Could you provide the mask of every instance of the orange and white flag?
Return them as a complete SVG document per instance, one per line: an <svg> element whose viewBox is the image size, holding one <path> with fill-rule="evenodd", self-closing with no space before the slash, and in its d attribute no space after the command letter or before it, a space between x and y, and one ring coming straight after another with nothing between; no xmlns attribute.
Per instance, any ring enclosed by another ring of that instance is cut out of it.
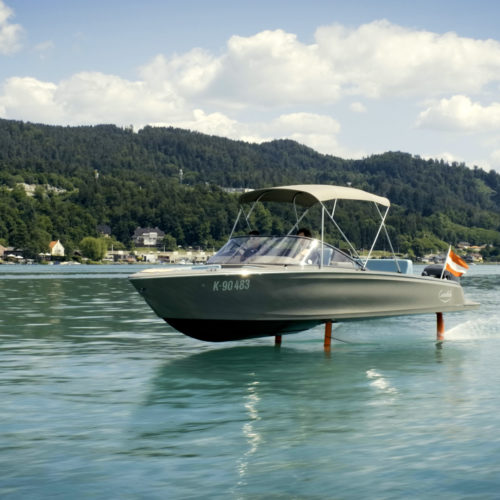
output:
<svg viewBox="0 0 500 500"><path fill-rule="evenodd" d="M467 270L469 267L465 261L460 257L453 252L450 246L445 264L445 269L455 276L458 277L462 276Z"/></svg>

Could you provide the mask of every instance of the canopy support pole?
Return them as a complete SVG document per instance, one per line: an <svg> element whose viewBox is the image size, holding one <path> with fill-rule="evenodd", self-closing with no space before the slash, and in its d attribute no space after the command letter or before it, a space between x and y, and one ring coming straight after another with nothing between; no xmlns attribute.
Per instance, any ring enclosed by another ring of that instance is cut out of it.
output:
<svg viewBox="0 0 500 500"><path fill-rule="evenodd" d="M337 223L333 216L333 211L331 215L328 210L327 210L322 202L320 202L321 206L325 209L329 217L334 225L341 235L344 240L348 244L356 258L360 259L360 257L357 251L346 236Z"/></svg>
<svg viewBox="0 0 500 500"><path fill-rule="evenodd" d="M238 214L233 226L233 227L229 236L228 242L231 239L233 234L236 229L238 223L242 213L243 213L243 208L239 208L241 209L238 212Z"/></svg>
<svg viewBox="0 0 500 500"><path fill-rule="evenodd" d="M323 267L324 257L324 224L325 216L324 218L325 211L325 207L322 203L321 223L321 239L320 260L320 269L324 268Z"/></svg>
<svg viewBox="0 0 500 500"><path fill-rule="evenodd" d="M373 242L368 254L368 255L363 265L363 269L366 269L366 266L370 258L377 241L379 236L382 229L383 228L385 228L385 220L387 216L389 209L389 205L387 208L384 214L382 215L376 203L375 202L375 206L377 210L381 216L381 222ZM396 259L397 266L399 271L399 265ZM392 242L391 244L391 249L392 247Z"/></svg>
<svg viewBox="0 0 500 500"><path fill-rule="evenodd" d="M388 232L387 227L384 221L385 221L385 216L381 216L383 215L382 214L377 204L375 202L375 206L379 214L379 215L383 221L382 223L385 234L388 242L391 249L391 251L397 267L398 273L402 273L400 266L399 267L399 262L394 250L391 239ZM387 215L387 210L385 214L386 215Z"/></svg>
<svg viewBox="0 0 500 500"><path fill-rule="evenodd" d="M291 233L299 229L299 225L302 220L308 212L309 210L310 209L306 209L302 214L300 217L296 217L296 221L295 223L287 234L287 236L291 235ZM295 215L298 216L298 214Z"/></svg>

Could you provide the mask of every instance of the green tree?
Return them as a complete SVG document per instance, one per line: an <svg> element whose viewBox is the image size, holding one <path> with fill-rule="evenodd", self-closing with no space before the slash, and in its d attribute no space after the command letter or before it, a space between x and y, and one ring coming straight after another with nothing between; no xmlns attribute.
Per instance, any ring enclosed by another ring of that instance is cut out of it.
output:
<svg viewBox="0 0 500 500"><path fill-rule="evenodd" d="M177 242L175 238L171 235L166 233L161 243L165 250L172 251L176 249L177 247Z"/></svg>
<svg viewBox="0 0 500 500"><path fill-rule="evenodd" d="M413 239L420 253L439 248L420 233L431 234L440 240L455 244L462 240L477 244L489 243L500 247L500 175L495 172L432 160L401 152L384 153L357 160L347 160L318 153L291 140L278 140L260 144L251 144L174 128L146 127L137 132L111 125L72 127L52 126L0 119L0 236L11 246L26 248L46 238L38 229L62 240L66 248L74 248L86 236L97 237L96 226L103 223L110 226L112 235L128 246L136 227L158 227L184 246L216 245L227 238L237 212L237 195L221 188L255 188L274 185L311 183L349 185L390 198L392 207L387 220L391 237L404 236L398 245L410 252ZM342 201L334 213L342 228L357 247L367 247L375 230L365 210L351 211L351 217L341 216ZM281 234L291 228L279 220L273 207L272 213L257 207L252 214L261 233ZM34 196L27 196L21 183L37 185ZM317 233L319 228L312 217L316 212L311 210L307 225ZM338 241L338 233L327 229L328 241ZM242 223L237 231L247 230ZM180 168L183 172L182 184L179 175Z"/></svg>
<svg viewBox="0 0 500 500"><path fill-rule="evenodd" d="M446 243L440 240L435 236L431 234L427 233L421 233L418 237L413 239L412 243L412 247L416 256L421 257L428 253L442 251L446 250L448 247Z"/></svg>
<svg viewBox="0 0 500 500"><path fill-rule="evenodd" d="M24 252L24 256L30 258L36 258L41 253L47 253L49 250L49 244L51 240L50 234L40 228L34 228L30 233L29 239L26 243L23 248Z"/></svg>
<svg viewBox="0 0 500 500"><path fill-rule="evenodd" d="M102 238L95 238L90 236L82 239L79 244L82 255L94 261L98 261L102 259L105 255L107 250L107 245L106 241Z"/></svg>

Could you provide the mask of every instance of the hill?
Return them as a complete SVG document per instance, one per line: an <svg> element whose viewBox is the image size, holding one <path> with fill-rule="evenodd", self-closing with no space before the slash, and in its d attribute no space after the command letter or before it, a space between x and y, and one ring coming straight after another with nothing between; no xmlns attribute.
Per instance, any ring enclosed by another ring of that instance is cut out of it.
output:
<svg viewBox="0 0 500 500"><path fill-rule="evenodd" d="M258 145L178 129L146 127L138 132L109 125L78 127L51 126L0 119L0 242L27 249L32 253L44 252L50 239L60 239L71 251L84 236L96 236L98 224L109 224L115 239L128 245L136 227L159 227L182 245L209 247L218 245L228 236L237 208L237 197L221 188L255 188L270 185L306 183L347 184L388 197L393 204L388 222L390 231L401 251L411 248L417 253L442 245L439 240L455 243L464 239L473 244L500 244L500 176L494 171L487 172L460 164L425 159L405 153L391 152L358 160L348 160L320 154L291 140L278 140ZM360 211L352 220L346 220L358 246L367 246L369 224ZM278 231L277 222L270 218L268 230Z"/></svg>

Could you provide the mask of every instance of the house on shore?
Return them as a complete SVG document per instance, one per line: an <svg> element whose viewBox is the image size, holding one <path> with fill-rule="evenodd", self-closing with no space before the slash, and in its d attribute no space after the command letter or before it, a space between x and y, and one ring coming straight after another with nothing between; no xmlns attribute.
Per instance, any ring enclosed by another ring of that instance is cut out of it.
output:
<svg viewBox="0 0 500 500"><path fill-rule="evenodd" d="M56 241L52 241L49 243L49 247L50 255L53 257L64 257L65 253L65 251L64 247L59 240L54 240Z"/></svg>
<svg viewBox="0 0 500 500"><path fill-rule="evenodd" d="M153 228L145 228L137 227L134 233L133 237L133 241L136 246L151 247L155 247L160 244L165 235L163 231L157 227Z"/></svg>
<svg viewBox="0 0 500 500"><path fill-rule="evenodd" d="M20 262L24 259L23 254L23 250L11 246L5 247L0 244L0 259L3 260L13 262Z"/></svg>
<svg viewBox="0 0 500 500"><path fill-rule="evenodd" d="M111 228L109 225L105 224L99 224L96 229L97 229L98 234L102 237L106 237L107 238L111 237Z"/></svg>

